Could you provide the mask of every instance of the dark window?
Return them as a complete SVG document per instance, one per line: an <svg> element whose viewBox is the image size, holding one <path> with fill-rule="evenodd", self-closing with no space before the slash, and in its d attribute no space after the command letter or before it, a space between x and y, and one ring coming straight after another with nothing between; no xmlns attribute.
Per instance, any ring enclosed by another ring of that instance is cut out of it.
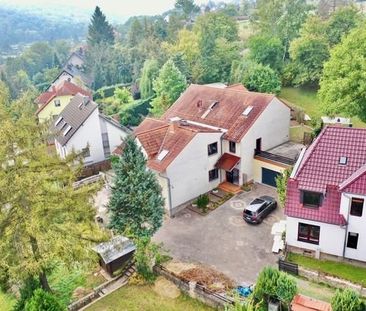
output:
<svg viewBox="0 0 366 311"><path fill-rule="evenodd" d="M357 249L358 239L359 235L360 234L356 233L349 232L348 234L347 247L350 248Z"/></svg>
<svg viewBox="0 0 366 311"><path fill-rule="evenodd" d="M218 151L218 145L216 141L215 143L209 144L208 147L208 155L212 155L217 153Z"/></svg>
<svg viewBox="0 0 366 311"><path fill-rule="evenodd" d="M84 157L89 157L90 155L90 151L89 147L84 148L82 149L82 153Z"/></svg>
<svg viewBox="0 0 366 311"><path fill-rule="evenodd" d="M110 147L109 142L108 133L102 133L102 140L104 153L105 157L109 157L110 155Z"/></svg>
<svg viewBox="0 0 366 311"><path fill-rule="evenodd" d="M236 153L236 143L232 141L229 141L229 148L230 152L235 153Z"/></svg>
<svg viewBox="0 0 366 311"><path fill-rule="evenodd" d="M303 191L302 194L302 202L305 207L317 208L318 207L321 205L322 198L322 194L320 193L315 192Z"/></svg>
<svg viewBox="0 0 366 311"><path fill-rule="evenodd" d="M210 181L214 180L218 178L218 169L212 169L214 170L210 170L209 173L209 181Z"/></svg>
<svg viewBox="0 0 366 311"><path fill-rule="evenodd" d="M57 99L55 100L54 101L55 107L60 107L61 105L60 101L61 100Z"/></svg>
<svg viewBox="0 0 366 311"><path fill-rule="evenodd" d="M364 199L354 198L352 198L351 204L351 208L350 213L351 215L361 217L363 212Z"/></svg>
<svg viewBox="0 0 366 311"><path fill-rule="evenodd" d="M300 241L315 244L319 244L320 228L319 226L309 225L310 224L299 223L298 230L298 241Z"/></svg>

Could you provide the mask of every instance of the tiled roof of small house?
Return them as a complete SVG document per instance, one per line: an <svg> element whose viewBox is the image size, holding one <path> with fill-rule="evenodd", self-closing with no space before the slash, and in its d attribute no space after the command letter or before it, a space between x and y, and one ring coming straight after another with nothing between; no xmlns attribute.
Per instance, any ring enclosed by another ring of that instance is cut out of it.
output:
<svg viewBox="0 0 366 311"><path fill-rule="evenodd" d="M68 81L64 81L58 86L53 86L50 91L45 92L40 95L36 100L37 103L41 105L38 109L36 113L38 115L50 102L53 98L60 96L64 96L68 95L72 96L77 94L78 93L79 93L85 96L92 98L92 94L88 91L79 86L76 85Z"/></svg>
<svg viewBox="0 0 366 311"><path fill-rule="evenodd" d="M288 182L285 213L288 216L340 225L345 224L345 219L340 213L341 190L358 194L366 194L366 129L347 128L327 126L320 134L305 153L295 174ZM327 193L319 209L304 208L303 204L300 201L301 190L323 193Z"/></svg>
<svg viewBox="0 0 366 311"><path fill-rule="evenodd" d="M164 171L170 164L180 153L189 142L199 133L205 133L220 132L220 131L186 123L177 121L178 122L163 122L159 120L147 118L141 123L141 125L135 129L134 133L141 144L148 157L147 163L148 167L160 172Z"/></svg>

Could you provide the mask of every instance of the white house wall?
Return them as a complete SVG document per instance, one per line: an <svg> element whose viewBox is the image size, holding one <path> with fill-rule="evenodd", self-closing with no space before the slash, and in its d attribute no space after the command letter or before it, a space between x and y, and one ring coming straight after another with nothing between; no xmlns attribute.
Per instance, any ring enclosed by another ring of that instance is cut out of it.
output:
<svg viewBox="0 0 366 311"><path fill-rule="evenodd" d="M240 183L242 183L242 175L243 173L247 175L247 180L251 180L254 179L253 163L254 159L254 151L256 147L256 140L261 137L261 146L262 150L267 150L286 142L289 140L290 112L290 108L285 105L276 98L274 98L248 131L240 143L241 166Z"/></svg>
<svg viewBox="0 0 366 311"><path fill-rule="evenodd" d="M198 133L168 167L166 171L167 176L170 178L171 188L171 192L172 208L176 207L186 202L195 198L200 195L209 191L218 186L221 177L209 183L208 171L215 168L215 165L221 155L221 140L222 133ZM207 146L213 142L218 142L218 151L215 155L208 156Z"/></svg>
<svg viewBox="0 0 366 311"><path fill-rule="evenodd" d="M357 233L359 234L358 240L357 249L350 248L346 247L345 252L345 257L347 258L354 259L362 261L366 261L366 232L365 228L366 220L366 196L355 195L342 193L341 204L341 212L345 217L345 219L348 219L347 234L348 237L348 232ZM361 217L350 215L349 212L352 198L359 198L364 199L363 213Z"/></svg>
<svg viewBox="0 0 366 311"><path fill-rule="evenodd" d="M111 152L116 148L121 145L122 142L127 136L129 134L122 129L121 128L114 125L109 122L105 121L106 127L108 134L110 148Z"/></svg>
<svg viewBox="0 0 366 311"><path fill-rule="evenodd" d="M325 253L337 256L343 256L344 243L345 237L345 229L340 226L317 222L296 218L291 217L287 217L286 228L286 242L289 246L293 246L299 248L315 251L318 249L323 253ZM313 225L320 226L320 230L319 245L303 242L297 240L298 234L298 224L301 223Z"/></svg>
<svg viewBox="0 0 366 311"><path fill-rule="evenodd" d="M67 143L65 146L69 154L73 149L76 151L80 151L84 148L89 144L90 156L84 159L84 164L89 164L99 162L105 159L104 155L100 125L99 118L99 114L98 109L95 109L89 117L84 123L76 132Z"/></svg>

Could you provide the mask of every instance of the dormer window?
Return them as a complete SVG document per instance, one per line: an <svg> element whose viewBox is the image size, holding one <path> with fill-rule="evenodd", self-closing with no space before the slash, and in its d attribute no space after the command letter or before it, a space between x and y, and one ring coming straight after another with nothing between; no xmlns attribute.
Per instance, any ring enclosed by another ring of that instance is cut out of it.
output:
<svg viewBox="0 0 366 311"><path fill-rule="evenodd" d="M157 159L159 161L161 161L166 157L169 152L169 151L165 149L163 150L158 154Z"/></svg>
<svg viewBox="0 0 366 311"><path fill-rule="evenodd" d="M339 159L339 164L344 165L348 164L347 163L347 157L345 156L341 156Z"/></svg>
<svg viewBox="0 0 366 311"><path fill-rule="evenodd" d="M319 207L322 203L323 195L322 193L307 191L301 191L301 196L300 200L304 207L311 208L319 208Z"/></svg>

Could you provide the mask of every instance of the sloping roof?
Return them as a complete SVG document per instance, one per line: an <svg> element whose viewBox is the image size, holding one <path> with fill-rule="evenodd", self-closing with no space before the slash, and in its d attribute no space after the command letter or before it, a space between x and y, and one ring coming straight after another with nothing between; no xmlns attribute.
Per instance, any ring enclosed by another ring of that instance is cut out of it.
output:
<svg viewBox="0 0 366 311"><path fill-rule="evenodd" d="M80 94L77 94L71 99L69 103L60 114L53 124L54 129L53 130L56 134L56 139L61 145L65 145L70 139L77 131L82 124L84 123L97 107L97 104L92 101L87 97ZM70 125L71 129L65 134L66 130Z"/></svg>
<svg viewBox="0 0 366 311"><path fill-rule="evenodd" d="M120 129L121 129L127 133L131 133L132 132L131 129L127 128L126 126L122 125L114 119L112 117L104 115L104 114L99 113L99 117L107 122Z"/></svg>
<svg viewBox="0 0 366 311"><path fill-rule="evenodd" d="M121 236L116 236L109 241L101 243L94 247L93 246L93 250L98 253L106 264L113 262L115 260L136 250L134 243L129 239L125 237Z"/></svg>
<svg viewBox="0 0 366 311"><path fill-rule="evenodd" d="M92 96L91 92L84 89L68 81L64 81L58 86L53 86L50 91L45 92L40 95L36 100L37 103L41 104L36 113L38 115L40 111L42 111L49 103L53 98L60 96L64 96L68 95L72 96L77 94L78 93L89 97L92 98Z"/></svg>
<svg viewBox="0 0 366 311"><path fill-rule="evenodd" d="M241 158L234 155L228 153L224 153L220 158L216 164L215 166L218 168L223 169L226 171L230 171L237 165Z"/></svg>
<svg viewBox="0 0 366 311"><path fill-rule="evenodd" d="M325 192L327 185L332 185L339 186L348 178L360 168L366 164L366 129L350 128L327 126L313 143L307 150L295 175L295 179L298 180L300 189L321 192ZM346 157L348 162L344 165L339 163L340 157Z"/></svg>
<svg viewBox="0 0 366 311"><path fill-rule="evenodd" d="M147 118L141 124L134 132L140 143L147 154L148 158L147 164L149 168L153 169L160 172L164 171L170 164L180 153L184 148L194 137L198 133L207 133L218 132L220 131L194 125L178 122L175 123L163 122L159 120Z"/></svg>
<svg viewBox="0 0 366 311"><path fill-rule="evenodd" d="M297 294L293 299L291 303L291 310L294 311L332 311L331 305L329 303L311 298L303 295Z"/></svg>
<svg viewBox="0 0 366 311"><path fill-rule="evenodd" d="M346 223L345 219L340 213L341 191L345 191L360 194L366 194L366 129L335 127L329 126L324 129L313 143L306 151L294 176L288 181L285 214L288 216L334 224L341 225ZM301 190L313 191L323 193L327 193L319 209L304 208L299 199ZM340 161L340 157L346 157L346 163L341 165Z"/></svg>
<svg viewBox="0 0 366 311"><path fill-rule="evenodd" d="M204 85L198 85L192 84L187 89L163 116L162 119L167 120L176 117L227 130L227 132L224 137L229 140L239 142L245 134L268 105L275 97L274 95L244 91L245 90L238 90L238 87L232 88L229 87L221 88ZM247 115L242 114L248 107L252 107Z"/></svg>

